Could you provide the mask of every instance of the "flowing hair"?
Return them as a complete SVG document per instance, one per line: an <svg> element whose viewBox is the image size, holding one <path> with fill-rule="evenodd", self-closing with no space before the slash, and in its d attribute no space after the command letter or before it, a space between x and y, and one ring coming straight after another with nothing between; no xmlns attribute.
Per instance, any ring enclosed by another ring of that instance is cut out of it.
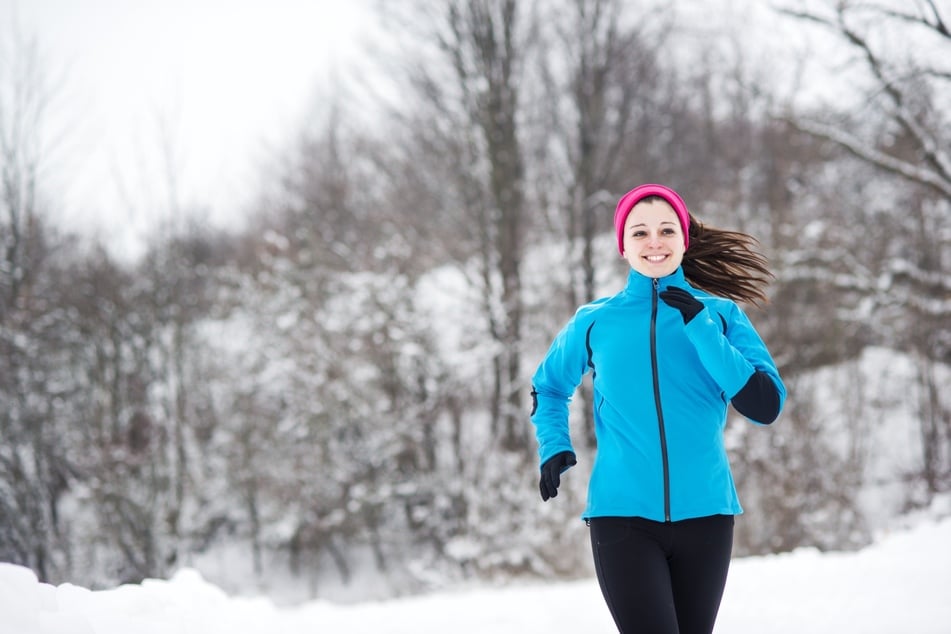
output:
<svg viewBox="0 0 951 634"><path fill-rule="evenodd" d="M769 302L764 289L774 277L768 268L768 259L757 250L758 241L748 234L705 226L690 213L689 246L684 255L682 266L685 277L692 285L715 295L760 306Z"/></svg>

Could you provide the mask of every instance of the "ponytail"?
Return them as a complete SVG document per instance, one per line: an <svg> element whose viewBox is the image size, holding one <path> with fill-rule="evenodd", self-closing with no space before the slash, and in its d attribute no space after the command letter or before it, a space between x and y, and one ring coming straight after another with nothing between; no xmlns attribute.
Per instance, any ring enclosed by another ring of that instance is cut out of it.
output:
<svg viewBox="0 0 951 634"><path fill-rule="evenodd" d="M745 233L705 226L690 214L689 247L684 255L682 266L686 279L694 286L715 295L760 306L769 302L764 289L774 277L769 271L767 258L756 250L758 243L756 239Z"/></svg>

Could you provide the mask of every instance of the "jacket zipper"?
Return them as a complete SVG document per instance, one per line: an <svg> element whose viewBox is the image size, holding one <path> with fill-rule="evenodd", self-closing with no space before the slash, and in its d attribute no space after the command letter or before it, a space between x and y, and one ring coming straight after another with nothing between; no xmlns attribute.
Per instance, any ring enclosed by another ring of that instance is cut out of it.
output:
<svg viewBox="0 0 951 634"><path fill-rule="evenodd" d="M656 343L656 320L658 308L658 297L659 283L658 278L653 278L653 286L651 308L650 335L650 342L652 373L655 402L657 413L663 470L664 502L664 515L666 523L671 521L670 500L669 465L664 421L660 393Z"/></svg>

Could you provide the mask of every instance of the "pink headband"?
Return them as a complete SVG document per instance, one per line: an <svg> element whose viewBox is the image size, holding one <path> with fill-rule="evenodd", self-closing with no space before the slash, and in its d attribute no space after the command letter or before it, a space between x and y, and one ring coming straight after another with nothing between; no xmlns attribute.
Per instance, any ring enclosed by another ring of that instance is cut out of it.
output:
<svg viewBox="0 0 951 634"><path fill-rule="evenodd" d="M678 216L683 233L685 249L689 246L688 230L690 222L689 213L686 205L682 198L673 190L662 185L654 184L645 184L634 188L621 197L617 205L614 217L619 251L623 255L624 251L623 242L623 232L627 217L634 206L641 200L649 196L659 196L669 203Z"/></svg>

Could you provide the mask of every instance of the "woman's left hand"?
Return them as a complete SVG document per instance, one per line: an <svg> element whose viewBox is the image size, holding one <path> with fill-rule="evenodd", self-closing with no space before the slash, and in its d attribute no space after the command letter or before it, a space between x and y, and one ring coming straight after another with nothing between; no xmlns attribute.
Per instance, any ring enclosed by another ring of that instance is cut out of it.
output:
<svg viewBox="0 0 951 634"><path fill-rule="evenodd" d="M659 296L664 302L680 311L685 325L704 309L704 305L687 291L678 287L671 286L666 290L660 293Z"/></svg>

